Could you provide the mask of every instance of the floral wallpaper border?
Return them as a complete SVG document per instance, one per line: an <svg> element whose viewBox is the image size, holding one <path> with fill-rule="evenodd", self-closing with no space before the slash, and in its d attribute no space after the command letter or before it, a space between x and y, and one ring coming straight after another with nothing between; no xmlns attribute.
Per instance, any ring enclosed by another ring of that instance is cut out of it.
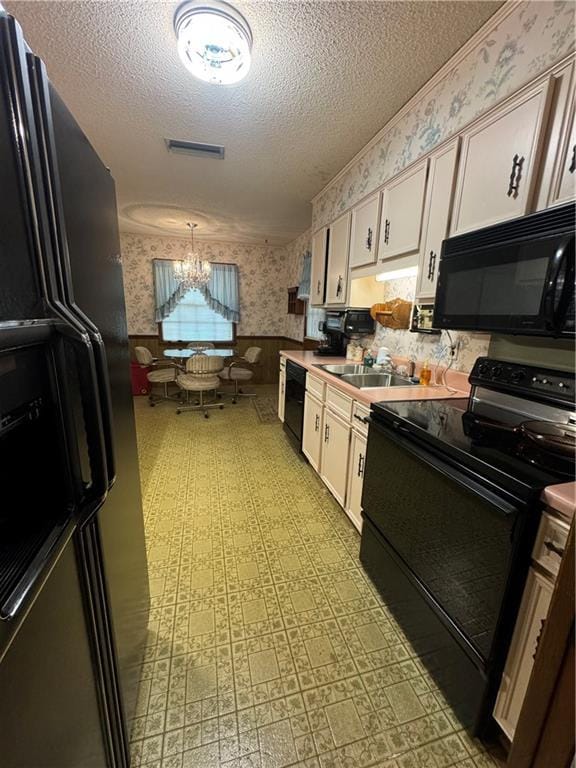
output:
<svg viewBox="0 0 576 768"><path fill-rule="evenodd" d="M504 18L497 12L493 26L489 20L481 39L461 61L456 53L453 66L431 90L424 89L411 108L389 127L373 146L368 145L366 150L342 176L338 177L313 200L313 232L329 223L411 163L432 150L435 146L458 132L462 127L566 56L574 49L576 4L571 0L524 0L520 2L510 0L510 10Z"/></svg>

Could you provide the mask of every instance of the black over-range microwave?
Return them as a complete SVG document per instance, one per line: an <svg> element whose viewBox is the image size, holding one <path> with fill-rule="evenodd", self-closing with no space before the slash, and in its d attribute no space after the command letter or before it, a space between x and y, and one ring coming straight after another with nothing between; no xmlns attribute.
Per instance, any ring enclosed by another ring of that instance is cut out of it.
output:
<svg viewBox="0 0 576 768"><path fill-rule="evenodd" d="M565 205L444 240L442 248L434 312L434 327L439 328L555 337L573 336L575 332L575 203Z"/></svg>

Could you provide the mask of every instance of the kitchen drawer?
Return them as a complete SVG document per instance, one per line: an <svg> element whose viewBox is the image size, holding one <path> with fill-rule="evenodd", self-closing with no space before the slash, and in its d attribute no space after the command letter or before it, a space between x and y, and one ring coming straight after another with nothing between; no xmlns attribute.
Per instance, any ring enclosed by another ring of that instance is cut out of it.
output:
<svg viewBox="0 0 576 768"><path fill-rule="evenodd" d="M325 382L320 379L315 377L309 373L307 373L306 382L306 387L307 391L311 393L316 397L322 402L324 401L325 387Z"/></svg>
<svg viewBox="0 0 576 768"><path fill-rule="evenodd" d="M555 577L557 576L560 564L565 547L569 531L569 525L558 518L553 516L547 512L543 512L536 540L532 554L533 560Z"/></svg>
<svg viewBox="0 0 576 768"><path fill-rule="evenodd" d="M334 413L339 415L347 421L351 421L352 415L353 399L327 384L325 403Z"/></svg>
<svg viewBox="0 0 576 768"><path fill-rule="evenodd" d="M370 411L369 407L357 401L354 401L353 406L352 425L355 430L364 436L367 436L368 432L368 424L363 420L369 417Z"/></svg>

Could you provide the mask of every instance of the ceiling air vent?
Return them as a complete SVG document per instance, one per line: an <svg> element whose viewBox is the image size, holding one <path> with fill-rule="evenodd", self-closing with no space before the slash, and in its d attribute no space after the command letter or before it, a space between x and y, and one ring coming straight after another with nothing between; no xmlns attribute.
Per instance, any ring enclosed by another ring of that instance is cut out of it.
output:
<svg viewBox="0 0 576 768"><path fill-rule="evenodd" d="M218 145L170 139L166 139L167 148L171 152L217 159L224 159L225 153L225 147Z"/></svg>

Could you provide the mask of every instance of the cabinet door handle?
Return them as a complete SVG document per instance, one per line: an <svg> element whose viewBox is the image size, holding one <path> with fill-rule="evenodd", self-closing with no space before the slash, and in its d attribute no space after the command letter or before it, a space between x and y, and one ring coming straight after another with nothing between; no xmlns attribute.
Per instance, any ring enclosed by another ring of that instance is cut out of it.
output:
<svg viewBox="0 0 576 768"><path fill-rule="evenodd" d="M570 173L574 173L576 169L576 144L573 145L572 153L572 157L570 165L568 169Z"/></svg>
<svg viewBox="0 0 576 768"><path fill-rule="evenodd" d="M342 290L342 279L343 279L341 275L339 275L337 285L336 292L336 296L339 297Z"/></svg>
<svg viewBox="0 0 576 768"><path fill-rule="evenodd" d="M520 181L522 174L522 168L525 158L516 154L513 156L512 166L507 193L508 196L516 199L518 195Z"/></svg>
<svg viewBox="0 0 576 768"><path fill-rule="evenodd" d="M326 442L326 444L329 440L329 425L327 424L325 425L324 436L324 442Z"/></svg>
<svg viewBox="0 0 576 768"><path fill-rule="evenodd" d="M320 415L316 414L315 419L315 431L318 432L319 430L319 416Z"/></svg>
<svg viewBox="0 0 576 768"><path fill-rule="evenodd" d="M549 540L544 540L544 546L549 552L557 555L561 559L564 553L564 549L556 545L553 541Z"/></svg>
<svg viewBox="0 0 576 768"><path fill-rule="evenodd" d="M534 661L535 660L539 646L544 627L546 622L546 618L545 618L541 620L540 624L541 624L539 632L537 637L536 640L534 652L532 657Z"/></svg>
<svg viewBox="0 0 576 768"><path fill-rule="evenodd" d="M321 282L322 281L318 280L317 285L317 295L320 295L321 289Z"/></svg>
<svg viewBox="0 0 576 768"><path fill-rule="evenodd" d="M386 219L385 222L385 227L384 240L385 244L389 244L390 221L390 220Z"/></svg>
<svg viewBox="0 0 576 768"><path fill-rule="evenodd" d="M361 453L359 456L357 475L359 477L363 477L364 467L364 457Z"/></svg>
<svg viewBox="0 0 576 768"><path fill-rule="evenodd" d="M431 257L432 255L431 262L431 268L430 281L434 281L435 270L436 258L436 254L435 252L431 252Z"/></svg>
<svg viewBox="0 0 576 768"><path fill-rule="evenodd" d="M366 243L366 247L368 251L371 251L372 247L372 238L373 234L372 232L372 228L368 227L367 234Z"/></svg>
<svg viewBox="0 0 576 768"><path fill-rule="evenodd" d="M432 277L432 264L433 252L431 249L429 256L429 260L427 278L430 281Z"/></svg>

